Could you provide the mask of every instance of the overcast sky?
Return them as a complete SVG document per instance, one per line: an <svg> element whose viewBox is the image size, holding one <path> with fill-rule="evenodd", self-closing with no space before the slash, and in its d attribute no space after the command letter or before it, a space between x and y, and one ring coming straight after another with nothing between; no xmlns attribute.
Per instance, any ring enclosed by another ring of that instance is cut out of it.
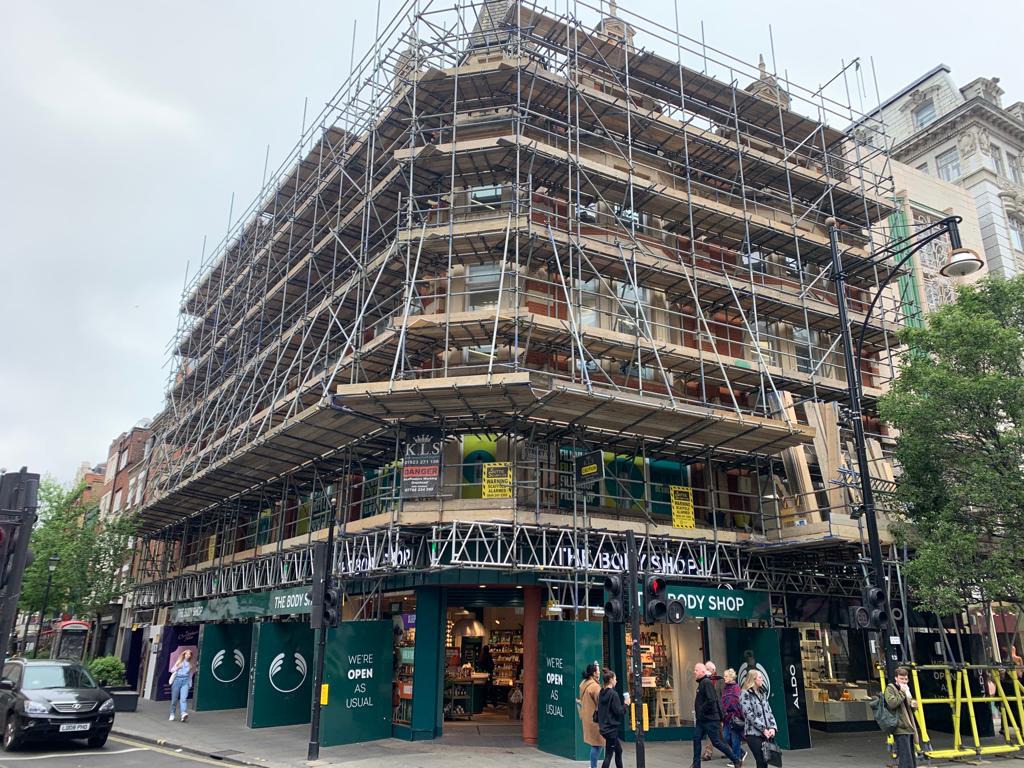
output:
<svg viewBox="0 0 1024 768"><path fill-rule="evenodd" d="M305 98L311 117L337 89L348 70L353 20L358 18L357 59L373 40L375 1L289 2L201 0L92 2L36 0L6 4L0 35L0 142L2 148L0 318L5 347L0 364L0 465L12 470L22 465L70 481L80 461L103 462L112 438L161 409L167 374L167 346L177 327L177 309L188 262L196 269L205 235L212 245L224 237L233 192L236 214L246 207L260 187L268 143L273 169L300 136ZM769 25L773 26L777 69L813 89L858 56L865 63L865 108L875 101L869 60L873 58L883 99L939 63L947 63L960 86L979 76L1000 76L1005 106L1024 98L1024 67L1019 59L1024 6L1017 0L948 4L867 0L858 3L727 0L701 3L679 0L681 32L700 39L702 20L707 43L749 62L769 53ZM672 27L672 0L623 0L620 4ZM382 0L382 17L400 5L395 0ZM565 0L550 0L546 5L565 10Z"/></svg>

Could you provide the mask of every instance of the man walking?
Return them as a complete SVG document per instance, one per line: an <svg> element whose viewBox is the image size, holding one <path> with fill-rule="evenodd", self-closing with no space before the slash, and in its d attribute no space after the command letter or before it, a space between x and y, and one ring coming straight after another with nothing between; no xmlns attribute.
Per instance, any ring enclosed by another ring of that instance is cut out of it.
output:
<svg viewBox="0 0 1024 768"><path fill-rule="evenodd" d="M719 697L708 671L708 665L697 663L694 668L694 675L697 682L697 690L694 709L695 721L693 768L700 768L702 743L705 736L709 738L714 748L726 756L736 768L740 768L744 756L734 754L730 747L723 742L721 732L723 714ZM709 663L714 670L713 663Z"/></svg>

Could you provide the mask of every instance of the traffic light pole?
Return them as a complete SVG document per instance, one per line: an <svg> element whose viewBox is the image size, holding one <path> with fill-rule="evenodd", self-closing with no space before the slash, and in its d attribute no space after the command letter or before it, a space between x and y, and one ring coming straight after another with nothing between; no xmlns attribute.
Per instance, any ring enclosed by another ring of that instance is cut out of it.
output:
<svg viewBox="0 0 1024 768"><path fill-rule="evenodd" d="M311 761L319 759L320 743L320 729L322 702L322 692L327 636L329 628L323 621L323 600L328 580L332 575L334 560L334 530L336 526L336 515L332 515L327 541L322 550L314 555L314 581L319 580L319 584L313 583L313 594L319 593L321 599L312 601L310 616L312 624L315 620L320 625L317 634L313 671L310 734L307 753L307 760Z"/></svg>
<svg viewBox="0 0 1024 768"><path fill-rule="evenodd" d="M628 582L631 632L632 636L630 659L629 679L634 720L636 724L636 768L646 768L643 716L642 665L640 655L640 608L638 555L635 536L633 530L627 530L626 539L628 558Z"/></svg>
<svg viewBox="0 0 1024 768"><path fill-rule="evenodd" d="M850 414L854 436L854 446L858 465L861 500L869 548L873 586L878 587L885 596L885 621L878 628L887 680L891 680L898 658L898 651L891 643L891 613L888 609L888 596L881 545L867 453L861 400L860 373L856 360L846 301L846 286L835 218L827 221L831 252L833 278L842 337L845 368L847 372L847 384Z"/></svg>

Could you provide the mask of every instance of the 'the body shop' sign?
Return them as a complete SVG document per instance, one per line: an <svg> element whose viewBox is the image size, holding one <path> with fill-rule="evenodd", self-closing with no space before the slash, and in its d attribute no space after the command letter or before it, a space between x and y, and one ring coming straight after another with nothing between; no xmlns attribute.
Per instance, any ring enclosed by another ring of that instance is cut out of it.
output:
<svg viewBox="0 0 1024 768"><path fill-rule="evenodd" d="M402 470L401 492L402 498L422 498L436 496L439 490L442 452L443 446L443 436L440 430L428 428L411 428L406 430L406 439Z"/></svg>

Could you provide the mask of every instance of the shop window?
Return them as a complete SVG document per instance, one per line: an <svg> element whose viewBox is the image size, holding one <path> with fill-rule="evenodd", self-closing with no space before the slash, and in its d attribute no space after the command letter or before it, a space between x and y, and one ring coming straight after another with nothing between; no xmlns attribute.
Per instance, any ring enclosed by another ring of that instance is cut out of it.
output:
<svg viewBox="0 0 1024 768"><path fill-rule="evenodd" d="M394 648L393 705L393 723L407 725L411 723L412 706L414 662L416 631L416 604L415 597L411 595L393 595L386 598L389 602L393 629Z"/></svg>
<svg viewBox="0 0 1024 768"><path fill-rule="evenodd" d="M496 263L469 266L466 280L467 292L467 307L469 311L489 309L494 309L498 306L501 271L500 264Z"/></svg>
<svg viewBox="0 0 1024 768"><path fill-rule="evenodd" d="M940 178L947 181L955 181L961 174L958 148L954 147L949 150L941 154L936 157L937 171Z"/></svg>
<svg viewBox="0 0 1024 768"><path fill-rule="evenodd" d="M692 674L694 664L705 661L700 623L688 621L682 624L653 624L640 632L640 657L642 673L643 702L648 706L651 728L676 727L693 724L692 713L697 686ZM632 644L631 632L626 632L627 670L631 665Z"/></svg>

